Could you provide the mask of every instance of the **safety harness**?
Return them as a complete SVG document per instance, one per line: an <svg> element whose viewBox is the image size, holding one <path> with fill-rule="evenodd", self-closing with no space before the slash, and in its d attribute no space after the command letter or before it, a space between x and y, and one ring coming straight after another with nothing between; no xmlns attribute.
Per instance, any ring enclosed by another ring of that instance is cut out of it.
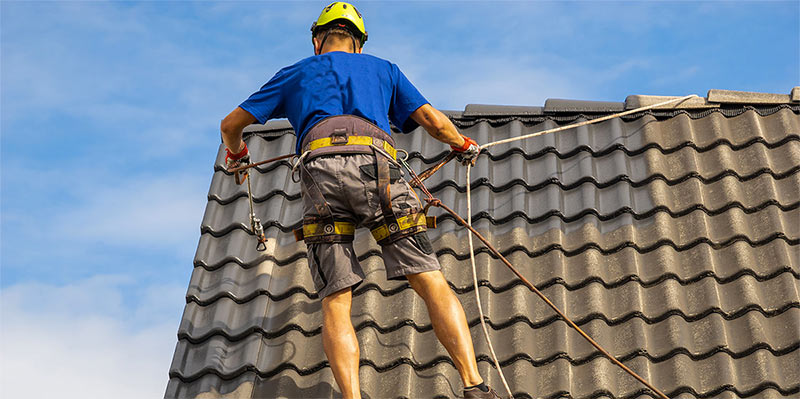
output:
<svg viewBox="0 0 800 399"><path fill-rule="evenodd" d="M428 227L435 228L435 218L426 216L427 206L423 210L413 209L404 209L396 212L392 207L390 185L391 181L390 162L397 164L397 151L391 136L367 120L356 116L348 115L342 115L327 118L313 126L306 135L301 146L303 154L299 160L300 178L306 187L308 196L314 207L315 215L304 217L302 228L294 230L295 240L310 243L332 243L353 241L356 225L352 220L336 220L327 201L305 165L310 160L323 155L350 154L373 154L375 158L375 171L382 217L381 222L376 226L371 226L371 233L379 245L384 246L411 235L426 231Z"/></svg>

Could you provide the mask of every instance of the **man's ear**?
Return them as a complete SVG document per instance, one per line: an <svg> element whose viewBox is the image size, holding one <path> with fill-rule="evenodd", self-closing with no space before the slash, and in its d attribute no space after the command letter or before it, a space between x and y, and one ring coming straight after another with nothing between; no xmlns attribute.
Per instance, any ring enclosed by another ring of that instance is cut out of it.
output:
<svg viewBox="0 0 800 399"><path fill-rule="evenodd" d="M358 47L355 51L355 53L360 54L362 53L363 45L362 47Z"/></svg>
<svg viewBox="0 0 800 399"><path fill-rule="evenodd" d="M318 56L321 49L319 48L320 43L318 39L316 37L312 37L312 44L314 48L314 54Z"/></svg>

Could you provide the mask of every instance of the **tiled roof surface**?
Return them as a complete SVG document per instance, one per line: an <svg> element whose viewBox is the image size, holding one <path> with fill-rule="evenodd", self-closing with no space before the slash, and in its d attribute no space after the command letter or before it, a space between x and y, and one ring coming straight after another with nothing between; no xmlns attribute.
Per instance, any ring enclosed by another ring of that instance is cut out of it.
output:
<svg viewBox="0 0 800 399"><path fill-rule="evenodd" d="M682 398L797 397L800 391L800 103L772 104L718 104L711 108L650 111L581 128L490 148L472 172L474 225L531 281L609 351L670 396ZM167 389L165 397L295 398L340 397L322 349L320 308L307 267L304 243L295 243L290 230L299 226L302 209L298 185L291 181L288 161L259 167L252 180L257 212L268 232L268 251L259 253L249 232L247 191L223 171L223 150L218 155ZM552 312L483 247L477 250L479 284L493 344L516 398L648 397L644 387L610 363ZM357 232L355 247L368 278L354 292L353 320L361 346L361 378L363 397L457 397L462 388L452 361L435 338L423 303L405 282L386 282L377 246L366 231ZM590 103L554 100L541 107L468 106L465 111L450 114L464 134L484 143L623 110L626 103ZM464 231L446 214L430 235L445 274L465 308L483 375L494 387L501 388L479 326ZM246 139L256 161L294 151L294 134L285 121L249 127ZM464 168L452 162L426 182L432 192L462 215L466 214ZM410 150L411 165L419 171L445 157L447 149L419 129L410 135L395 134L399 147Z"/></svg>

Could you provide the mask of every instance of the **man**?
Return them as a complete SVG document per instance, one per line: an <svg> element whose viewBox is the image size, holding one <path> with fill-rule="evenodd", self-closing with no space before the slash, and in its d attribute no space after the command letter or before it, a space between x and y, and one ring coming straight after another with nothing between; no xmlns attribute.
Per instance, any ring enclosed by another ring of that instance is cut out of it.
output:
<svg viewBox="0 0 800 399"><path fill-rule="evenodd" d="M308 264L322 304L323 320L322 336L324 349L336 381L345 398L360 398L359 379L359 347L351 319L352 289L365 278L352 247L353 229L368 226L380 245L388 279L407 279L412 287L425 301L436 336L450 354L462 379L465 398L499 398L496 392L485 385L478 371L473 345L463 308L445 280L425 231L425 218L417 196L402 179L394 159L396 152L390 133L389 119L405 133L421 126L432 136L460 153L462 162L473 162L480 150L473 140L460 134L446 116L431 106L395 65L387 61L361 53L367 34L360 13L349 3L336 2L326 6L312 28L312 41L315 55L283 69L221 122L221 130L227 150L226 162L229 169L249 162L248 150L242 139L242 128L256 121L264 124L268 119L287 117L297 134L296 152L301 155L300 168L304 213L302 236L308 247Z"/></svg>

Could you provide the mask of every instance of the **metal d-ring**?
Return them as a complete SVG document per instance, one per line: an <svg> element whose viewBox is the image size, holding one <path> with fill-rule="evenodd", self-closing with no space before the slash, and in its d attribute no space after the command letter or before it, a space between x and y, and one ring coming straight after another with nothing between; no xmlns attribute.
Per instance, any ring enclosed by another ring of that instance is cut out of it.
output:
<svg viewBox="0 0 800 399"><path fill-rule="evenodd" d="M397 149L396 152L405 154L405 156L401 158L398 158L400 161L405 162L408 160L409 155L408 151L407 151L403 149Z"/></svg>

